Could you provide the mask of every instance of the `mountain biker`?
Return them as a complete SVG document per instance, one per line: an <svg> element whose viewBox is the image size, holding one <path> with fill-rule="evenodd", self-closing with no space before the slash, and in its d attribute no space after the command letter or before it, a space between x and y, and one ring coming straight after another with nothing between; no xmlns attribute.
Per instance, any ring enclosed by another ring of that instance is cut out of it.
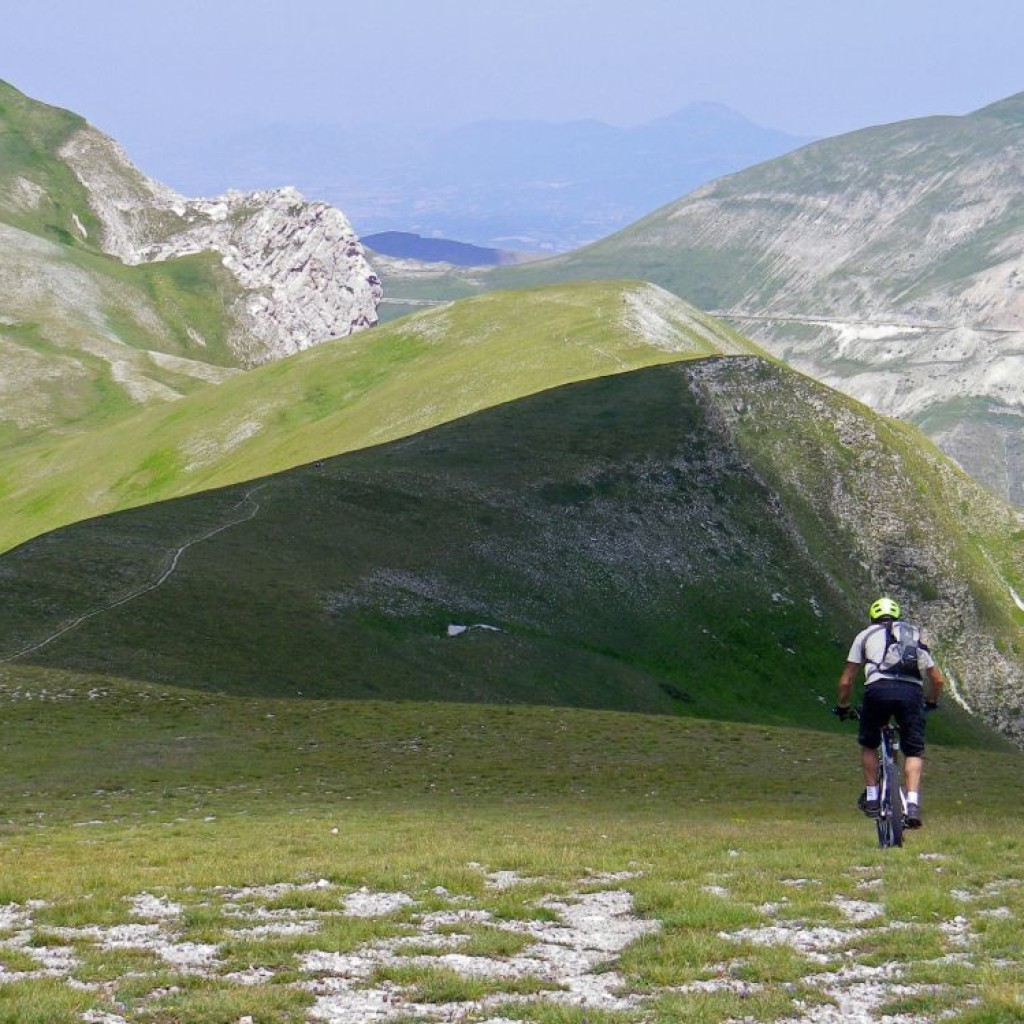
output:
<svg viewBox="0 0 1024 1024"><path fill-rule="evenodd" d="M903 668L883 669L881 665L893 636L893 627L900 622L901 608L895 600L882 596L872 604L869 611L870 625L855 636L838 685L838 701L834 712L844 720L853 713L850 704L856 674L863 664L865 673L865 691L860 720L858 740L861 747L863 772L866 789L862 806L865 814L876 819L879 813L879 763L878 748L881 742L881 727L894 715L899 726L907 789L906 827L921 828L920 791L924 751L925 711L936 708L944 680L926 645L918 639L916 672ZM930 691L925 699L923 676L927 678Z"/></svg>

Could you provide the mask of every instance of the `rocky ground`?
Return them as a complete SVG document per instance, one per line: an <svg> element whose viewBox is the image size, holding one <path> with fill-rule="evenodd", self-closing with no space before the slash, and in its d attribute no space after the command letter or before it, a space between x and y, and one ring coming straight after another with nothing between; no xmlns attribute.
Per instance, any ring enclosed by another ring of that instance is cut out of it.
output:
<svg viewBox="0 0 1024 1024"><path fill-rule="evenodd" d="M455 895L440 887L425 896L338 886L326 880L242 888L221 888L195 895L197 905L217 908L231 923L230 938L315 936L337 917L402 920L402 935L372 939L345 954L312 949L298 955L302 981L294 982L316 997L308 1019L331 1024L364 1024L371 1021L451 1021L471 1019L482 1024L519 1024L513 1009L539 1000L599 1012L625 1011L642 1014L655 998L666 993L730 992L744 998L755 995L767 985L740 979L742 959L707 966L705 979L640 995L629 991L616 967L619 955L634 941L661 930L658 921L638 917L627 884L633 873L587 876L569 893L542 895L530 903L539 913L535 920L503 920L482 906L488 893L541 883L509 871L486 871L481 865L469 865L485 875L485 899ZM796 998L797 1013L786 1024L924 1023L930 1018L912 1014L878 1014L895 997L919 995L937 987L906 983L900 962L871 966L857 961L851 948L871 933L910 927L910 923L885 919L885 908L871 897L882 882L866 867L858 886L864 898L834 897L841 924L786 919L786 899L760 907L763 925L719 933L740 945L788 946L806 960L807 976L801 980L825 996L827 1001L806 1007ZM38 929L34 919L44 903L0 907L0 955L18 950L39 964L34 970L0 970L0 984L46 977L82 987L74 978L82 948L138 951L154 955L182 978L199 976L252 986L273 983L276 971L265 966L226 970L219 944L186 940L183 935L186 906L144 891L130 901L130 923ZM502 993L446 1002L418 1000L410 986L382 978L389 968L441 970L501 984L513 980L536 982L535 991L517 995ZM519 951L509 956L464 953L472 928L483 925L525 939ZM974 938L968 918L959 915L939 925L948 950L945 963L969 962ZM984 899L986 917L1007 916L1011 910L998 905L998 893L957 890L951 894L963 907ZM83 1017L88 1024L128 1024L118 1012L91 1011ZM732 897L726 886L708 885L704 890L726 902ZM786 882L794 889L822 884L816 879L794 878ZM307 909L294 896L310 893ZM920 854L921 859L942 859L938 854Z"/></svg>

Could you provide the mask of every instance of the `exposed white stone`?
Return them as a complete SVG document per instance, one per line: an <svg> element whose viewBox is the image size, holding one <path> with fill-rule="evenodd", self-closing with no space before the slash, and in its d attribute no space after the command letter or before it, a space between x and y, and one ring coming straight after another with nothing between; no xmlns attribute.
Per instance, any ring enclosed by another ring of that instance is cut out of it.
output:
<svg viewBox="0 0 1024 1024"><path fill-rule="evenodd" d="M204 252L219 253L223 265L237 281L239 294L228 310L232 320L228 341L244 363L253 365L298 352L332 338L343 337L377 322L376 308L383 294L379 280L367 261L360 242L342 212L325 203L307 201L292 187L241 194L233 191L214 199L189 199L142 174L113 140L87 125L68 140L59 153L89 192L93 212L102 224L103 249L130 265L163 261Z"/></svg>
<svg viewBox="0 0 1024 1024"><path fill-rule="evenodd" d="M385 916L411 905L415 902L411 897L404 893L379 893L363 888L345 897L344 904L346 915L356 917L368 917Z"/></svg>

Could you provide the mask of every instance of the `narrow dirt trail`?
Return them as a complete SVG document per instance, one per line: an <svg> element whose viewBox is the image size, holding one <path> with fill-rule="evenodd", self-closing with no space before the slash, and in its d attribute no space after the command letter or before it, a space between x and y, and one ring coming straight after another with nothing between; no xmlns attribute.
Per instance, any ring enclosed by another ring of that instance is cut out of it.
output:
<svg viewBox="0 0 1024 1024"><path fill-rule="evenodd" d="M162 587L176 571L183 555L188 549L240 524L251 520L259 513L261 506L254 496L268 485L262 484L249 490L232 510L246 508L244 513L194 537L168 552L165 558L167 566L155 580L131 591L115 600L80 615L42 639L29 645L14 653L0 658L0 664L10 663L18 659L37 652L93 618L129 603Z"/></svg>

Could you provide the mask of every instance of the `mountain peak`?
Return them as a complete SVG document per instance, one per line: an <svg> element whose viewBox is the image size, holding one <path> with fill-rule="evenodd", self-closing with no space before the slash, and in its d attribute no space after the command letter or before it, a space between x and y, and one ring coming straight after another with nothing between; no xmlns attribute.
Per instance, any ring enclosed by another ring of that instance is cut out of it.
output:
<svg viewBox="0 0 1024 1024"><path fill-rule="evenodd" d="M970 116L994 117L1018 125L1024 125L1024 91L983 107Z"/></svg>

